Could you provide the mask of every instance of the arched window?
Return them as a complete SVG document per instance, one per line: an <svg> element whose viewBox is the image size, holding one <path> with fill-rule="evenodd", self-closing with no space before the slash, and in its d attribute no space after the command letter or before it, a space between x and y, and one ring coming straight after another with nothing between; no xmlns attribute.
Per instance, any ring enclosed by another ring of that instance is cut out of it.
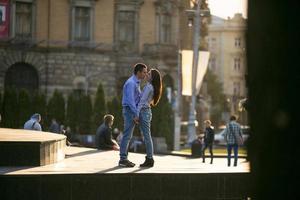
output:
<svg viewBox="0 0 300 200"><path fill-rule="evenodd" d="M8 88L13 87L19 89L26 89L30 91L34 90L38 90L39 86L39 79L37 70L32 66L28 64L24 63L17 63L8 68L5 75L5 88Z"/></svg>

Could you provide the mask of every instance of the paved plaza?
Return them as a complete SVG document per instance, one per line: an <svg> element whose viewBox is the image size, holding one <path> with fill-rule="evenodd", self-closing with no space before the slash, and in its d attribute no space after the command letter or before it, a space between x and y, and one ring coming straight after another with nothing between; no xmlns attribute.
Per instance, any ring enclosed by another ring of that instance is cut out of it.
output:
<svg viewBox="0 0 300 200"><path fill-rule="evenodd" d="M129 159L133 162L137 164L134 168L121 168L117 166L119 158L119 151L100 151L92 148L74 147L66 147L65 151L66 157L63 161L53 164L37 167L0 167L0 175L19 175L62 174L82 174L105 173L179 173L248 173L250 170L249 163L243 158L239 159L237 167L227 167L227 162L226 158L215 158L213 164L209 164L210 159L207 159L207 163L202 163L202 158L193 158L181 156L165 155L155 155L155 164L153 168L140 168L139 164L143 162L145 158L145 154L129 153Z"/></svg>

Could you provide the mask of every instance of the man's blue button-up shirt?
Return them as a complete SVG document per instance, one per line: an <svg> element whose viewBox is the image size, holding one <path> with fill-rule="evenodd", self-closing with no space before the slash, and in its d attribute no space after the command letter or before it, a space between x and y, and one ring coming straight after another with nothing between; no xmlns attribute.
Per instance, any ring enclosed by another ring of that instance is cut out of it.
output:
<svg viewBox="0 0 300 200"><path fill-rule="evenodd" d="M140 100L140 96L141 92L140 87L140 82L135 75L132 75L125 83L123 87L123 91L122 104L123 107L126 106L130 107L131 110L137 118L138 115L137 106Z"/></svg>

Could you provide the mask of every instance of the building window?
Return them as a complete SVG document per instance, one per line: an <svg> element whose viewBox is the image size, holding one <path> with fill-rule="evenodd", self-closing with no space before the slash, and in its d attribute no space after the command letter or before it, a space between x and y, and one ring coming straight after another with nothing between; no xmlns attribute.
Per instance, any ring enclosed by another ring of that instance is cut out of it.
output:
<svg viewBox="0 0 300 200"><path fill-rule="evenodd" d="M169 43L167 44L171 43L171 16L169 15L162 15L161 17L160 34L160 43Z"/></svg>
<svg viewBox="0 0 300 200"><path fill-rule="evenodd" d="M235 47L241 47L241 38L235 38Z"/></svg>
<svg viewBox="0 0 300 200"><path fill-rule="evenodd" d="M116 44L117 49L119 53L133 53L138 51L139 43L139 25L138 21L139 17L139 12L140 8L144 1L142 0L115 0L115 21L114 36L114 40Z"/></svg>
<svg viewBox="0 0 300 200"><path fill-rule="evenodd" d="M92 10L88 7L75 7L75 25L74 40L79 41L89 41L90 39L90 31L91 15L90 10Z"/></svg>
<svg viewBox="0 0 300 200"><path fill-rule="evenodd" d="M234 58L234 70L236 71L240 71L241 65L241 59L239 58Z"/></svg>
<svg viewBox="0 0 300 200"><path fill-rule="evenodd" d="M160 0L156 0L154 3L156 7L156 34L158 43L163 44L171 44L173 38L176 38L176 36L172 36L172 29L175 28L175 24L173 24L173 19L175 19L177 15L175 7L176 8L171 1Z"/></svg>
<svg viewBox="0 0 300 200"><path fill-rule="evenodd" d="M13 16L12 31L11 35L15 37L27 39L28 38L32 38L33 28L34 27L33 20L33 3L30 1L15 1L12 8Z"/></svg>
<svg viewBox="0 0 300 200"><path fill-rule="evenodd" d="M121 11L119 12L118 25L119 30L118 32L118 36L119 42L124 43L129 43L129 44L134 42L134 38L135 34L134 35L135 27L135 12L131 11Z"/></svg>
<svg viewBox="0 0 300 200"><path fill-rule="evenodd" d="M241 90L240 86L240 82L233 82L233 95L236 96L240 96L240 88Z"/></svg>
<svg viewBox="0 0 300 200"><path fill-rule="evenodd" d="M94 8L95 4L94 1L89 1L71 0L71 17L70 21L71 27L70 36L72 41L77 41L88 42L93 40L93 32L94 26L93 22L94 18L93 13L94 15ZM77 43L81 45L85 43Z"/></svg>

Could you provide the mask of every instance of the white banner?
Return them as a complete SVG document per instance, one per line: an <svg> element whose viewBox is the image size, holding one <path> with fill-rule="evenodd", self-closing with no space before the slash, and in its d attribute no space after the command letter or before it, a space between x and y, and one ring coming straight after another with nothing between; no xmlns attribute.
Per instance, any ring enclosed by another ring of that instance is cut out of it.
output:
<svg viewBox="0 0 300 200"><path fill-rule="evenodd" d="M191 50L182 50L182 95L191 96L192 94L192 73L193 55L193 51ZM207 70L209 58L210 53L207 51L199 51L199 55L197 71L196 88L197 95L199 93L202 83L205 74Z"/></svg>

